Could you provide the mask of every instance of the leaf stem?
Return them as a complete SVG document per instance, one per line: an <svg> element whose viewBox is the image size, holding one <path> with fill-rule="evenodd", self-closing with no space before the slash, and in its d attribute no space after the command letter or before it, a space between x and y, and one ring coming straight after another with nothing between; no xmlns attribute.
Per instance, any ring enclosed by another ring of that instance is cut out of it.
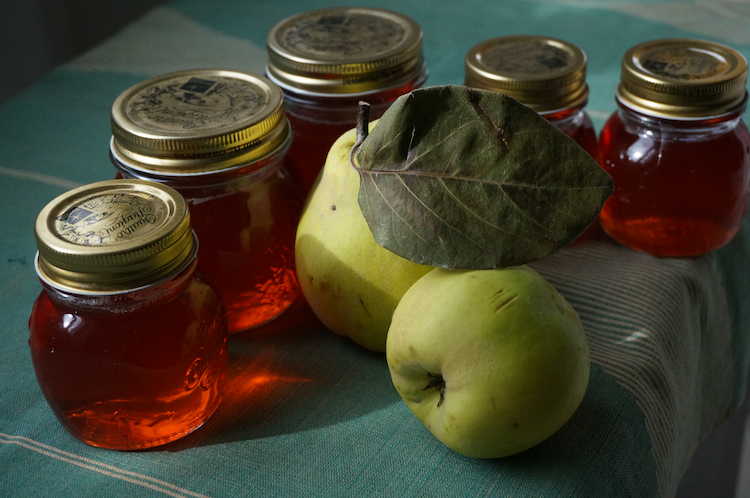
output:
<svg viewBox="0 0 750 498"><path fill-rule="evenodd" d="M350 150L349 160L352 167L358 170L359 169L355 164L354 159L354 155L363 141L367 138L369 131L369 125L370 103L363 101L359 101L357 109L356 120L357 118L356 129L356 136L357 140Z"/></svg>

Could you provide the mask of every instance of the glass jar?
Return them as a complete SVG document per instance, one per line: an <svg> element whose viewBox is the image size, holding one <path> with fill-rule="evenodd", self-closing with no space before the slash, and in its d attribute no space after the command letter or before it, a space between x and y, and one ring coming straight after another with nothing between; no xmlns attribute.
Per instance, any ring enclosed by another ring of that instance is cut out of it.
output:
<svg viewBox="0 0 750 498"><path fill-rule="evenodd" d="M282 162L293 140L285 114L283 94L277 86L265 78L247 73L219 70L192 70L167 74L141 82L122 93L113 104L110 156L122 177L144 179L172 186L186 198L191 212L193 228L200 239L199 266L221 295L226 306L229 332L236 333L262 324L282 314L299 295L294 262L294 240L302 204L302 195Z"/></svg>
<svg viewBox="0 0 750 498"><path fill-rule="evenodd" d="M41 390L58 420L75 437L94 446L120 450L135 450L161 445L185 436L200 427L220 405L227 365L227 329L222 299L196 270L197 239L192 231L186 202L174 189L142 181L114 180L87 185L67 192L49 203L40 213L34 226L38 249L35 266L43 288L34 305L29 322L31 358Z"/></svg>
<svg viewBox="0 0 750 498"><path fill-rule="evenodd" d="M363 99L371 105L370 118L377 119L400 96L423 86L429 74L422 53L422 30L416 22L407 16L381 9L362 7L337 7L301 13L283 20L270 29L267 39L269 61L266 72L269 78L282 88L285 96L287 112L295 137L287 158L290 168L305 192L309 191L324 164L330 147L345 132L355 127L357 103Z"/></svg>
<svg viewBox="0 0 750 498"><path fill-rule="evenodd" d="M746 105L747 64L742 55L730 48L712 42L684 39L665 39L642 43L627 51L622 58L621 80L617 88L616 99L619 108L605 124L600 134L600 165L614 178L615 188L600 214L601 225L614 239L637 250L648 252L656 256L687 257L709 252L727 243L738 231L748 203L750 176L750 135L741 117Z"/></svg>
<svg viewBox="0 0 750 498"><path fill-rule="evenodd" d="M589 90L586 81L586 71L587 59L585 53L578 47L565 41L543 36L527 35L515 35L495 38L484 41L471 48L465 58L465 86L492 90L505 94L536 111L559 129L572 138L593 157L597 158L597 138L593 124L585 109L588 100Z"/></svg>

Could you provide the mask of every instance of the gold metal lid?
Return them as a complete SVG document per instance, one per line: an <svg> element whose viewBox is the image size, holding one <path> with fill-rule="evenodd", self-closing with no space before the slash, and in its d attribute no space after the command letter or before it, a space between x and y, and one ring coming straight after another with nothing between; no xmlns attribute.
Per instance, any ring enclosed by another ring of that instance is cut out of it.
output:
<svg viewBox="0 0 750 498"><path fill-rule="evenodd" d="M337 94L348 95L365 93L401 85L416 78L427 79L427 70L422 51L422 29L414 20L404 15L381 9L361 7L337 7L301 13L283 20L275 25L270 31L267 38L269 61L267 72L269 78L286 90L304 94Z"/></svg>
<svg viewBox="0 0 750 498"><path fill-rule="evenodd" d="M178 175L212 172L255 161L281 147L291 136L285 115L283 94L280 88L264 77L242 72L223 70L188 70L163 75L138 83L121 94L114 102L111 112L113 138L112 151L129 166L142 171Z"/></svg>
<svg viewBox="0 0 750 498"><path fill-rule="evenodd" d="M190 219L186 200L173 189L157 183L138 180L112 180L82 186L59 196L41 210L35 222L35 234L39 252L37 268L40 277L56 288L84 294L109 294L132 290L163 281L175 275L191 262L197 250L197 243L190 227Z"/></svg>
<svg viewBox="0 0 750 498"><path fill-rule="evenodd" d="M745 58L733 49L717 43L688 39L661 39L647 42L634 46L624 54L621 67L621 80L617 89L617 98L624 105L646 115L676 119L703 119L720 115L740 109L747 100L746 84L748 67Z"/></svg>
<svg viewBox="0 0 750 498"><path fill-rule="evenodd" d="M502 92L540 113L545 113L582 106L587 102L589 91L585 80L587 59L583 51L574 45L564 41L548 37L532 35L515 35L500 37L484 41L471 48L465 58L465 77L467 86Z"/></svg>

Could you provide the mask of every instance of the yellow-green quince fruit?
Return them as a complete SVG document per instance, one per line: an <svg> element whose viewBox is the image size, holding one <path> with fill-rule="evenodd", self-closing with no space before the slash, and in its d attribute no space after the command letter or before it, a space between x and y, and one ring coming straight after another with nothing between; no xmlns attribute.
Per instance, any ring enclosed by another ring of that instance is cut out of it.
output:
<svg viewBox="0 0 750 498"><path fill-rule="evenodd" d="M584 398L590 376L590 355L584 330L575 309L540 274L525 266L494 270L452 270L436 269L415 283L403 297L395 311L388 337L386 356L394 385L415 416L441 441L460 454L481 458L495 458L511 455L535 446L559 430L572 416Z"/></svg>
<svg viewBox="0 0 750 498"><path fill-rule="evenodd" d="M311 308L324 325L336 333L350 338L365 348L380 352L385 351L386 338L394 309L409 287L433 268L414 263L398 256L376 243L359 206L358 199L360 180L359 175L349 162L350 151L356 140L356 130L352 129L344 134L333 144L324 167L306 201L296 235L295 257L300 286Z"/></svg>

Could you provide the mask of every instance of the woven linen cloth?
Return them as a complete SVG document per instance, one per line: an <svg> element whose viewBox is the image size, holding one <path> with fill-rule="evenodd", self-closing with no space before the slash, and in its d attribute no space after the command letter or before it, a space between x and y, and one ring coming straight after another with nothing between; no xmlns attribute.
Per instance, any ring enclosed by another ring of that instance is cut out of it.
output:
<svg viewBox="0 0 750 498"><path fill-rule="evenodd" d="M40 209L55 196L78 185L114 177L108 157L110 106L119 93L145 78L176 70L212 67L263 73L266 62L265 35L276 22L295 13L333 5L325 1L175 0L156 8L112 37L0 105L0 327L5 342L0 350L0 496L354 497L367 496L400 497L672 497L697 445L736 410L743 398L750 359L750 217L730 245L705 256L683 259L660 259L624 248L602 235L532 264L567 298L580 315L592 352L591 382L581 407L561 430L539 446L515 456L496 460L476 460L456 454L434 439L400 399L392 385L384 356L367 351L321 327L301 305L264 329L230 337L229 380L225 402L200 430L174 443L148 451L120 452L93 448L68 435L53 416L36 382L28 351L28 314L41 287L33 269L33 222ZM478 41L507 34L543 34L571 41L588 53L589 112L598 129L615 109L614 89L619 77L621 54L634 44L654 38L697 37L727 44L750 56L750 4L731 1L671 1L557 0L433 2L382 0L376 6L401 12L418 20L424 31L424 51L430 70L429 85L462 83L464 54Z"/></svg>

